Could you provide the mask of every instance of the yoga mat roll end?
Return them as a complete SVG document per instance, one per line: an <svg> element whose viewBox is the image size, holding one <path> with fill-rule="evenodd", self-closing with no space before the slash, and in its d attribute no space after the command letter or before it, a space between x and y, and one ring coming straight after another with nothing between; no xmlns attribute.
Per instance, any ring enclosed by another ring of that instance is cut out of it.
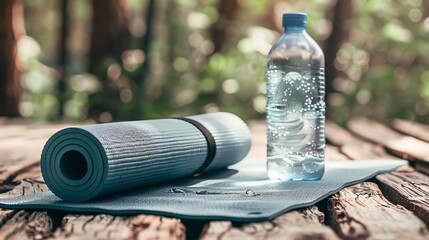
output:
<svg viewBox="0 0 429 240"><path fill-rule="evenodd" d="M77 127L72 127L61 130L53 135L47 142L42 150L41 163L41 168L43 177L50 190L61 199L71 202L82 202L93 198L99 194L103 189L103 184L107 176L108 171L107 166L107 157L102 145L96 137L84 129Z"/></svg>

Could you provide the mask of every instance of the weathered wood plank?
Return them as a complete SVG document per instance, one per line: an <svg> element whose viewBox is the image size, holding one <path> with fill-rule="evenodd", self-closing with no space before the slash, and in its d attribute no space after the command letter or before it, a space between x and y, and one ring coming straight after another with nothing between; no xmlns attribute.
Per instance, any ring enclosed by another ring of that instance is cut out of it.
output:
<svg viewBox="0 0 429 240"><path fill-rule="evenodd" d="M330 120L326 120L326 137L329 142L337 146L340 146L348 144L354 145L353 144L359 145L363 143L363 141L357 137L357 136L346 130L340 126L336 123Z"/></svg>
<svg viewBox="0 0 429 240"><path fill-rule="evenodd" d="M44 211L19 211L0 209L0 239L43 239L50 235L54 225L54 222L50 212ZM46 191L47 187L43 181L35 179L23 179L16 182L17 186L11 183L9 185L13 187L10 191L0 194L0 197L7 197L23 195L33 193ZM11 172L14 176L7 178L12 181L14 177L19 177L20 174L24 174L29 168ZM1 186L4 188L3 183Z"/></svg>
<svg viewBox="0 0 429 240"><path fill-rule="evenodd" d="M30 190L34 192L40 191L48 189L47 188L42 179L40 170L39 166L39 162L32 159L24 160L12 166L0 168L0 197L8 196L25 195L25 189L34 189ZM8 194L1 194L6 193Z"/></svg>
<svg viewBox="0 0 429 240"><path fill-rule="evenodd" d="M369 140L383 145L392 150L407 154L421 160L428 161L429 163L429 143L423 141L410 136L403 135L377 122L363 118L356 118L349 121L348 128L353 132Z"/></svg>
<svg viewBox="0 0 429 240"><path fill-rule="evenodd" d="M180 239L185 239L185 229L179 219L167 218L157 216L145 215L140 215L128 217L100 214L98 215L68 215L64 217L61 227L57 228L52 237L54 239L86 239L90 240L101 239Z"/></svg>
<svg viewBox="0 0 429 240"><path fill-rule="evenodd" d="M41 138L46 139L50 137L54 133L60 129L69 125L65 124L55 124L47 125L35 124L25 125L26 126L19 125L5 126L1 126L2 130L0 134L0 140L6 140L14 138L33 139L39 139Z"/></svg>
<svg viewBox="0 0 429 240"><path fill-rule="evenodd" d="M426 239L429 237L428 230L424 222L402 206L393 204L383 197L382 193L375 183L365 182L341 190L341 191L328 199L328 208L331 214L330 219L330 224L342 238L347 239L407 239L411 238L416 239Z"/></svg>
<svg viewBox="0 0 429 240"><path fill-rule="evenodd" d="M218 221L210 222L202 234L201 239L207 240L214 239L218 240L235 239L339 239L330 227L323 225L324 218L324 214L317 209L317 207L313 206L297 211L292 211L282 215L269 222L245 224L241 226L233 226L231 222L225 221Z"/></svg>
<svg viewBox="0 0 429 240"><path fill-rule="evenodd" d="M349 160L350 158L342 153L340 151L339 147L334 146L330 145L326 145L325 152L325 159L328 160Z"/></svg>
<svg viewBox="0 0 429 240"><path fill-rule="evenodd" d="M426 162L418 161L420 162L416 162L414 166L417 171L418 169L418 171L423 173L427 175L429 175L429 163L427 162Z"/></svg>
<svg viewBox="0 0 429 240"><path fill-rule="evenodd" d="M17 118L12 120L6 120L1 127L0 136L0 166L13 166L23 161L29 161L31 160L35 163L40 160L40 154L43 147L48 138L54 133L60 129L70 125L65 123L60 123L50 124L25 122L25 124L19 124L20 122ZM21 150L25 148L25 152ZM19 123L15 123L16 120Z"/></svg>
<svg viewBox="0 0 429 240"><path fill-rule="evenodd" d="M49 229L52 228L52 219L47 212L29 212L0 209L0 235L0 240L4 237L19 239L35 239L44 237L49 234ZM0 197L7 197L23 195L31 193L42 192L47 190L46 184L41 180L41 176L38 174L39 170L33 171L38 167L30 162L24 162L24 163L8 168L0 170ZM15 221L26 221L28 227L23 223L13 231L13 229L16 224ZM26 179L25 177L33 176L39 176L38 179ZM40 217L43 226L39 226L37 222ZM38 229L33 229L36 225Z"/></svg>
<svg viewBox="0 0 429 240"><path fill-rule="evenodd" d="M328 121L327 127L330 129L328 136L328 138L333 138L336 144L338 144L340 151L345 153L349 157L352 159L401 159L387 153L381 145L377 145L369 142L355 135L331 121ZM395 170L401 172L412 172L415 170L410 166L403 166ZM335 138L335 136L341 136L339 139ZM419 171L422 169L418 169Z"/></svg>
<svg viewBox="0 0 429 240"><path fill-rule="evenodd" d="M33 140L22 139L16 138L11 138L13 139L0 140L0 167L10 167L10 166L14 167L22 162L26 162L31 161L35 163L40 161L40 154L45 142L45 139Z"/></svg>
<svg viewBox="0 0 429 240"><path fill-rule="evenodd" d="M345 138L340 138L336 139L337 143L340 147L341 150L346 149L347 155L352 156L354 159L371 158L372 155L375 158L394 158L386 153L382 147L364 141L364 139L354 138L354 134L347 133L348 131L342 128L337 125L333 125L334 129L331 133L342 132L342 136L345 136ZM427 217L428 213L424 213L421 209L422 206L414 203L409 199L413 199L413 196L407 198L405 194L392 194L395 192L393 190L389 191L385 191L386 187L395 183L388 180L385 180L384 184L380 180L379 182L380 186L388 199L391 201L402 205L413 212L418 216L423 219L422 215L426 214ZM423 175L416 172L410 167L402 167L391 175L399 175L404 174L407 176L412 176L417 175L424 179L427 182L429 182L429 178ZM402 183L398 180L395 185L397 192L408 193L407 189L412 187L411 183L408 188L406 181L402 181ZM375 134L372 128L367 127L366 131L370 136L372 132ZM353 151L344 147L351 145L357 148ZM359 144L370 146L367 148L363 148L359 149ZM381 177L385 175L380 175L377 179ZM391 176L387 173L386 176ZM416 165L417 168L419 165ZM368 152L368 148L370 149Z"/></svg>
<svg viewBox="0 0 429 240"><path fill-rule="evenodd" d="M0 168L0 183L8 183L26 178L27 177L35 177L40 175L39 162L32 159L28 160L25 160L15 165L6 167Z"/></svg>
<svg viewBox="0 0 429 240"><path fill-rule="evenodd" d="M14 210L6 209L0 209L0 230L2 225L3 226L15 213L15 211Z"/></svg>
<svg viewBox="0 0 429 240"><path fill-rule="evenodd" d="M429 143L413 137L404 135L393 130L377 122L362 118L349 120L349 129L355 133L372 141L383 145L390 150L390 152L404 159L412 161L418 171L425 173L429 175Z"/></svg>
<svg viewBox="0 0 429 240"><path fill-rule="evenodd" d="M387 198L394 203L402 205L413 212L429 225L429 177L423 174L416 172L393 172L391 173L378 175L376 178L378 182L380 187Z"/></svg>
<svg viewBox="0 0 429 240"><path fill-rule="evenodd" d="M418 138L427 142L429 142L429 126L419 123L415 122L411 122L399 119L394 119L391 124L393 128L405 134Z"/></svg>
<svg viewBox="0 0 429 240"><path fill-rule="evenodd" d="M7 166L13 166L23 161L34 160L32 161L36 162L40 160L40 154L46 140L29 140L21 139L13 138L15 139L4 140L0 140L0 167ZM25 151L22 150L25 149Z"/></svg>
<svg viewBox="0 0 429 240"><path fill-rule="evenodd" d="M4 126L21 125L25 125L30 124L33 122L27 119L21 118L16 118L0 117L0 126Z"/></svg>
<svg viewBox="0 0 429 240"><path fill-rule="evenodd" d="M52 236L58 238L94 239L116 238L114 239L147 238L175 238L184 239L184 227L180 220L153 216L141 215L129 217L117 217L101 214L96 216L78 215L67 215L63 220L61 227L57 228L55 232ZM305 209L303 212L295 211L285 214L270 222L264 223L246 224L239 227L234 225L230 222L211 222L204 231L203 238L210 239L216 237L224 239L234 238L242 236L244 237L253 236L251 239L263 239L267 237L283 239L287 236L298 238L305 236L302 232L306 229L305 224L298 224L302 219L311 216L310 219L314 220L320 218L320 214L307 214ZM9 192L11 194L18 194L22 192L31 192L32 185L39 187L41 191L46 185L33 179L28 180L26 174L28 171L19 172L19 169L10 172L18 172L16 176L10 179L23 179L19 187ZM343 157L348 158L348 156L341 155L337 150L343 151L342 147L354 145L356 148L355 152L365 152L358 146L363 143L369 146L373 145L358 138L353 144L349 143L338 148L329 146L327 148L327 159L332 158ZM311 236L320 239L333 239L337 238L330 228L322 224L317 220L318 223L310 227L308 231L315 233L322 232ZM265 135L262 126L256 126L255 131L259 132L259 135L254 136L258 147L251 156L255 156L260 153L260 158L265 157ZM381 157L383 153L389 156L382 147L376 146L383 151L382 154L376 152L375 156ZM4 219L10 219L16 215L13 211L12 214L7 215ZM19 234L28 234L23 230L19 230ZM4 174L0 173L0 176L7 176L12 174L6 173ZM30 142L22 143L18 145L23 146ZM30 169L38 169L38 166L28 168ZM29 159L25 155L21 160ZM2 214L0 214L0 226L2 219ZM334 237L329 235L329 230ZM327 228L321 231L320 228ZM337 136L337 140L342 138ZM36 236L41 236L44 234L40 234ZM374 148L370 148L372 152Z"/></svg>
<svg viewBox="0 0 429 240"><path fill-rule="evenodd" d="M266 157L266 128L265 121L253 121L249 123L249 127L251 131L252 135L252 146L248 155L249 157L260 160L265 161Z"/></svg>
<svg viewBox="0 0 429 240"><path fill-rule="evenodd" d="M427 202L429 177L414 171L411 167L402 167L393 173L385 174L377 176L378 183L388 199L393 202L402 205L413 212L427 223L429 214L427 208L429 207ZM371 147L376 145L371 144L362 139L354 139L352 134L346 132L348 131L341 128L337 125L332 125L334 130L330 133L342 132L341 136L345 138L339 138L336 143L340 145L342 150L349 144L358 146L359 143L369 146L368 148L356 149L351 155L351 151L346 151L348 155L356 159L369 157L373 154L380 157L385 156L389 158L396 158L389 155L383 149L378 146L377 148ZM365 132L364 137L373 140L372 134L377 134L372 127L365 127L359 126L359 132L357 126L353 125L355 133ZM415 188L414 183L422 189L421 191L413 192L411 189ZM402 179L397 179L394 181L393 177L399 178L396 176L402 176ZM426 196L424 199L423 197L426 191Z"/></svg>
<svg viewBox="0 0 429 240"><path fill-rule="evenodd" d="M26 178L16 182L16 186L12 184L13 187L11 189L0 194L0 198L1 198L24 195L31 194L39 192L44 192L48 190L48 188L41 177L37 178Z"/></svg>
<svg viewBox="0 0 429 240"><path fill-rule="evenodd" d="M422 140L426 142L429 142L429 126L427 125L422 124L414 122L410 122L403 120L399 119L395 119L392 123L392 127L397 130L403 133L417 138ZM415 168L419 171L424 173L429 176L429 162L420 161L416 161L415 164ZM406 154L399 152L396 154L401 155L405 155L410 159L411 157ZM415 161L415 158L411 159Z"/></svg>
<svg viewBox="0 0 429 240"><path fill-rule="evenodd" d="M391 155L386 152L382 146L366 141L353 134L349 131L341 127L335 123L331 121L327 121L326 126L326 136L328 141L340 147L340 152L353 159L399 159Z"/></svg>
<svg viewBox="0 0 429 240"><path fill-rule="evenodd" d="M50 235L53 228L53 223L51 218L46 211L41 212L37 211L31 212L21 210L21 211L15 213L0 229L0 239L43 239Z"/></svg>

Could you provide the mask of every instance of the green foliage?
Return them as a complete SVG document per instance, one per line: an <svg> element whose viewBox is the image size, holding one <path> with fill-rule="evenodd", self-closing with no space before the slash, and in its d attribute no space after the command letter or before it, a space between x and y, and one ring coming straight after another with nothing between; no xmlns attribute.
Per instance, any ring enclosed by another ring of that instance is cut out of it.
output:
<svg viewBox="0 0 429 240"><path fill-rule="evenodd" d="M233 112L246 119L264 117L265 107L265 61L268 50L282 30L280 25L281 13L285 11L303 11L309 14L309 32L322 47L326 47L332 24L330 18L335 2L330 0L304 1L251 0L239 1L238 12L234 20L223 27L227 34L221 49L215 52L211 26L221 19L217 0L181 1L157 1L154 24L154 33L149 53L143 53L136 43L141 40L138 24L144 16L147 0L128 0L129 8L130 28L134 38L132 43L121 59L105 59L95 76L86 73L86 56L89 50L91 11L88 1L74 1L70 4L71 32L69 43L67 90L65 96L64 116L58 116L59 93L56 87L59 79L55 64L56 39L53 35L59 27L59 14L57 6L50 1L38 1L26 1L26 25L29 33L38 42L29 43L40 47L41 52L26 58L27 73L23 80L23 85L26 91L21 109L22 116L40 119L54 119L60 117L78 120L87 118L88 107L102 103L107 107L96 120L103 121L128 119L136 114L143 118L151 118L191 114L221 110ZM354 6L352 21L343 24L349 29L349 41L343 44L337 56L335 65L340 75L333 81L336 92L328 97L329 116L338 122L344 122L351 117L362 115L385 121L396 117L423 121L429 115L429 54L428 35L429 29L428 4L420 0L407 1L391 0L352 1ZM107 102L100 97L106 86L112 89ZM137 79L146 63L148 67L148 74L142 79ZM142 80L143 86L138 84Z"/></svg>
<svg viewBox="0 0 429 240"><path fill-rule="evenodd" d="M429 99L426 93L428 92L425 74L429 61L427 53L429 49L428 40L429 25L428 6L424 6L421 0L411 1L402 1L396 0L384 1L369 0L365 1L356 1L352 20L350 24L350 41L342 46L337 56L336 65L341 77L335 80L334 85L339 93L329 104L332 116L336 121L345 122L351 116L367 116L386 123L393 118L403 118L411 120L426 121L428 115Z"/></svg>

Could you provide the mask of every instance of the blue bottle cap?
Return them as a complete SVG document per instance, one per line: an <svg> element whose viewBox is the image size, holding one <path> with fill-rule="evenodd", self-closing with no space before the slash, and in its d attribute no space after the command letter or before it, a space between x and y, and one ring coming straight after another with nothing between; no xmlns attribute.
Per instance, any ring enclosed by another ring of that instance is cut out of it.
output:
<svg viewBox="0 0 429 240"><path fill-rule="evenodd" d="M291 27L297 27L306 28L307 26L307 14L305 13L296 12L292 13L284 13L283 16L282 21L282 25L284 28Z"/></svg>

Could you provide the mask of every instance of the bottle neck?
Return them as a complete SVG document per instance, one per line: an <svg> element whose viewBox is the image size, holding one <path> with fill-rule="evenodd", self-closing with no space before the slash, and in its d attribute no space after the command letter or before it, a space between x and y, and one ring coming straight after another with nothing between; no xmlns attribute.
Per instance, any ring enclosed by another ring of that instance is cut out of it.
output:
<svg viewBox="0 0 429 240"><path fill-rule="evenodd" d="M284 27L284 32L287 33L293 33L291 32L298 33L302 33L306 32L306 28L300 27L295 27L287 26L289 27Z"/></svg>

